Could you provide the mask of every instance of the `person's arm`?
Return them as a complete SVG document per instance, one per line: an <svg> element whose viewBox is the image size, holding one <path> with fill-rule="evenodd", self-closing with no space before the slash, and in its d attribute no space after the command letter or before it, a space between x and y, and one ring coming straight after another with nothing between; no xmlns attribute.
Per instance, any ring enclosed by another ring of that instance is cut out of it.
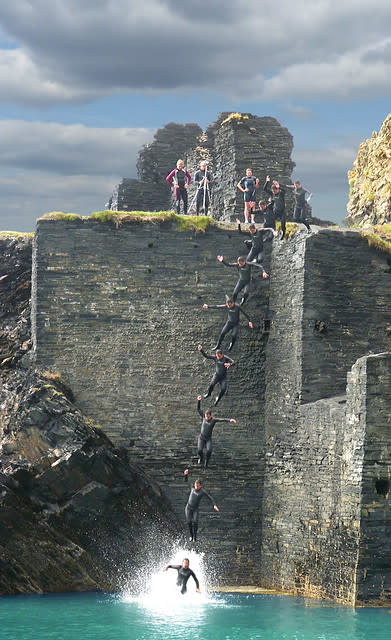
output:
<svg viewBox="0 0 391 640"><path fill-rule="evenodd" d="M174 569L179 570L181 567L181 565L168 565L162 570L167 571L169 569Z"/></svg>
<svg viewBox="0 0 391 640"><path fill-rule="evenodd" d="M201 307L205 310L210 309L225 309L227 308L225 304L217 305L213 305L203 304L203 307Z"/></svg>
<svg viewBox="0 0 391 640"><path fill-rule="evenodd" d="M223 256L222 255L218 255L217 258L217 260L226 266L231 267L237 267L237 263L236 262L232 263L229 263L225 261Z"/></svg>
<svg viewBox="0 0 391 640"><path fill-rule="evenodd" d="M311 198L313 194L306 189L304 189L305 193L309 195L308 196L306 199L307 204Z"/></svg>
<svg viewBox="0 0 391 640"><path fill-rule="evenodd" d="M264 238L264 242L267 242L273 240L273 238L277 236L278 234L278 232L270 227L265 227L260 231L262 231Z"/></svg>
<svg viewBox="0 0 391 640"><path fill-rule="evenodd" d="M243 178L238 182L237 187L243 194L245 192L245 188L242 186Z"/></svg>
<svg viewBox="0 0 391 640"><path fill-rule="evenodd" d="M216 421L214 422L228 422L236 424L236 419L228 418L212 418Z"/></svg>
<svg viewBox="0 0 391 640"><path fill-rule="evenodd" d="M225 363L225 367L228 368L234 365L235 363L231 358L225 355L226 362Z"/></svg>
<svg viewBox="0 0 391 640"><path fill-rule="evenodd" d="M208 359L215 360L215 356L208 355L203 349L201 345L198 345L198 350L204 357Z"/></svg>
<svg viewBox="0 0 391 640"><path fill-rule="evenodd" d="M196 184L197 188L200 186L201 177L200 176L199 170L197 170L194 175L194 183Z"/></svg>
<svg viewBox="0 0 391 640"><path fill-rule="evenodd" d="M189 568L190 574L193 578L195 582L196 586L196 591L200 593L199 582L194 572L190 569Z"/></svg>
<svg viewBox="0 0 391 640"><path fill-rule="evenodd" d="M202 396L198 396L197 399L197 410L199 414L202 419L204 418L204 415L201 409L201 402Z"/></svg>
<svg viewBox="0 0 391 640"><path fill-rule="evenodd" d="M247 265L250 264L252 268L253 267L262 269L262 276L265 280L266 279L269 277L262 264L256 263L251 262L251 263L246 262Z"/></svg>
<svg viewBox="0 0 391 640"><path fill-rule="evenodd" d="M219 509L212 496L203 488L202 487L202 492L209 500L213 506L213 508L215 511L219 511Z"/></svg>
<svg viewBox="0 0 391 640"><path fill-rule="evenodd" d="M166 178L166 182L172 187L173 183L173 177L175 173L176 169L174 169L168 174Z"/></svg>

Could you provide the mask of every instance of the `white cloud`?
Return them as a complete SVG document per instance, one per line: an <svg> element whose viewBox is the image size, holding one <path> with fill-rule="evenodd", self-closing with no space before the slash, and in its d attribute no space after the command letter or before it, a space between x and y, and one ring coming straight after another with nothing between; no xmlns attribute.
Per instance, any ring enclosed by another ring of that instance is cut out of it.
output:
<svg viewBox="0 0 391 640"><path fill-rule="evenodd" d="M36 218L48 211L57 210L88 215L91 211L103 209L111 194L114 184L119 182L122 177L132 177L136 175L137 152L143 144L152 140L154 131L149 129L109 128L89 128L82 125L63 125L56 123L48 123L16 121L0 121L0 190L3 203L0 212L0 228L24 231L33 229Z"/></svg>
<svg viewBox="0 0 391 640"><path fill-rule="evenodd" d="M147 4L134 0L56 0L20 0L1 4L0 20L9 38L19 43L18 50L0 49L0 91L2 99L35 104L62 103L87 100L117 92L142 91L164 92L208 89L232 98L246 94L247 99L290 99L300 97L345 99L366 91L390 96L390 51L388 29L391 17L391 4L384 0L358 5L356 0L342 0L337 4L331 0L320 0L315 3L297 0L293 9L287 7L285 0L259 4L258 0L233 0L229 3L218 0L196 0L182 5L174 0L148 0Z"/></svg>

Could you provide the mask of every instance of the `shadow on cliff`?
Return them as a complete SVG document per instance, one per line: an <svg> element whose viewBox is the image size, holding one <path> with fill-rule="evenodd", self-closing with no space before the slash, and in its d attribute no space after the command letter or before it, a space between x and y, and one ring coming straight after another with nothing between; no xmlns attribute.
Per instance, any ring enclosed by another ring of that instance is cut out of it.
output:
<svg viewBox="0 0 391 640"><path fill-rule="evenodd" d="M29 362L30 338L29 308L31 261L31 243L23 239L0 239L0 252L3 258L0 274L2 292L0 309L0 594L78 590L116 590L128 583L136 569L152 561L163 560L171 550L178 533L178 523L169 503L156 484L152 483L140 468L130 464L125 450L115 447L101 429L72 405L72 393L54 376L33 370Z"/></svg>

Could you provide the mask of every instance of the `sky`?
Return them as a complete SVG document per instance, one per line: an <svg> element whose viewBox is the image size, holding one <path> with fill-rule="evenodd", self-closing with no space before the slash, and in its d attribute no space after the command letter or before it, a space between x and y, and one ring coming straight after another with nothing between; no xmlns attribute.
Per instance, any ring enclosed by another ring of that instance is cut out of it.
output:
<svg viewBox="0 0 391 640"><path fill-rule="evenodd" d="M297 0L293 4L280 0L269 3L259 0L147 0L19 0L0 3L0 230L33 231L37 217L48 211L74 212L83 215L104 209L114 186L124 177L136 177L137 154L142 145L152 141L155 130L169 122L196 122L204 129L223 111L249 112L259 116L273 116L294 135L294 177L312 192L313 215L339 223L345 218L348 195L347 171L352 168L360 143L378 130L390 111L391 77L391 3L387 0L362 3L357 0Z"/></svg>

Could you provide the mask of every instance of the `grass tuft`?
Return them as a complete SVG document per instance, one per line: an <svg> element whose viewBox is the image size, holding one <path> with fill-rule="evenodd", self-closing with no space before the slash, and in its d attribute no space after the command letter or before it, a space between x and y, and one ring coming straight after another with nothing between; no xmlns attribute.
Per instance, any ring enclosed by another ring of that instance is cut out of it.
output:
<svg viewBox="0 0 391 640"><path fill-rule="evenodd" d="M362 238L366 239L369 247L373 247L379 250L387 253L391 256L391 241L382 238L376 233L372 231L363 230L360 234ZM384 226L390 226L389 224Z"/></svg>
<svg viewBox="0 0 391 640"><path fill-rule="evenodd" d="M0 236L2 237L9 238L7 237L21 238L25 237L26 238L33 238L34 236L34 232L26 232L6 231L0 231Z"/></svg>

